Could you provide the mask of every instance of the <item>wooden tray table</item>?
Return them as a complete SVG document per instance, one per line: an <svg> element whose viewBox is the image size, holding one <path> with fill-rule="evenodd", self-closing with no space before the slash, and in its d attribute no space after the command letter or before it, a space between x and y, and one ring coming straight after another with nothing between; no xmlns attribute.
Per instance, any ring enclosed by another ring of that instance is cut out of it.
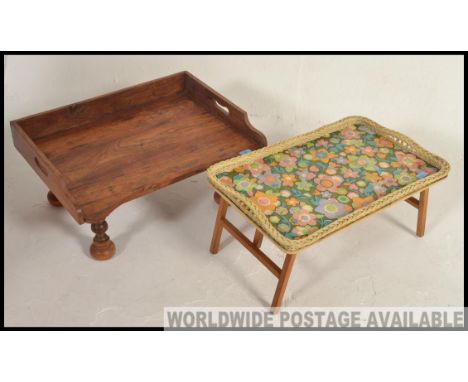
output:
<svg viewBox="0 0 468 382"><path fill-rule="evenodd" d="M218 252L222 230L225 229L238 240L279 279L271 307L276 310L280 307L296 255L300 251L341 229L402 199L418 209L417 236L424 236L428 197L428 187L446 177L451 167L446 161L424 149L407 136L383 127L365 117L350 117L305 134L214 165L208 169L208 179L222 198L219 208L210 249L214 255ZM252 242L225 218L228 206L234 206L257 228ZM259 249L264 235L270 238L286 255L283 267L279 267ZM420 192L419 200L410 195Z"/></svg>
<svg viewBox="0 0 468 382"><path fill-rule="evenodd" d="M249 123L246 112L241 109L188 72L182 72L173 75L60 108L12 121L11 126L14 143L17 149L49 188L48 199L53 206L64 206L79 224L90 223L95 236L90 248L91 256L101 260L113 257L116 247L106 234L107 227L106 218L119 205L203 171L212 164L238 155L242 150L257 149L266 145L266 138Z"/></svg>

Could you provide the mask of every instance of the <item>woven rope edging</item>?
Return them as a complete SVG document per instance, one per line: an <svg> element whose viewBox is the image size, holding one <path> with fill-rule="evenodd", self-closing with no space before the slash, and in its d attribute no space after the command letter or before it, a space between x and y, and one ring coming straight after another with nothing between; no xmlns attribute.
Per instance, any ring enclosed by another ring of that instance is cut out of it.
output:
<svg viewBox="0 0 468 382"><path fill-rule="evenodd" d="M220 162L208 168L207 173L210 184L229 201L232 203L269 237L273 240L275 244L288 253L296 253L335 232L398 201L404 200L410 196L427 188L434 183L446 177L450 169L449 163L440 157L423 148L406 135L384 127L365 117L357 116L351 116L304 134L287 139L247 154ZM294 240L284 237L269 221L266 215L249 199L233 189L224 185L216 178L217 174L229 171L245 164L305 143L343 129L352 124L360 123L364 123L377 133L390 140L439 169L439 171L424 178L414 182L380 198L366 206L360 208L338 219L324 227L303 238Z"/></svg>

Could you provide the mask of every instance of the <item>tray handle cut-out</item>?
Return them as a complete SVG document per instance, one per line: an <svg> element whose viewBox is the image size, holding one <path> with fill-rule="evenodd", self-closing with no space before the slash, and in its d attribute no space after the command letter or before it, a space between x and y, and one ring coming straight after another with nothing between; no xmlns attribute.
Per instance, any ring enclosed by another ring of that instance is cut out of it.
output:
<svg viewBox="0 0 468 382"><path fill-rule="evenodd" d="M228 115L229 115L230 112L228 107L223 105L220 103L215 99L213 100L216 107L224 113Z"/></svg>

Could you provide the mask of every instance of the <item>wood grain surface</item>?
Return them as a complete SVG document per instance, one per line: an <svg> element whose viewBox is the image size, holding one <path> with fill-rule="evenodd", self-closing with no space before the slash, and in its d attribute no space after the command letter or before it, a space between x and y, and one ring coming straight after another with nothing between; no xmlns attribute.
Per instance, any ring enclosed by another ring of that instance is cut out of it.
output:
<svg viewBox="0 0 468 382"><path fill-rule="evenodd" d="M15 145L61 203L79 223L100 223L121 204L203 171L212 164L239 155L239 151L266 146L265 136L251 126L245 112L189 73L183 72L167 77L15 121L11 123Z"/></svg>

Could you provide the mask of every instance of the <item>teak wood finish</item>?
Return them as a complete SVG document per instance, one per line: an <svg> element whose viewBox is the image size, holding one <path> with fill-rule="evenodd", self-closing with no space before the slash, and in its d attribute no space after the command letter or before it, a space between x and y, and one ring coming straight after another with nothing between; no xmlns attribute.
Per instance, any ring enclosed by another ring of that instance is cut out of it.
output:
<svg viewBox="0 0 468 382"><path fill-rule="evenodd" d="M257 226L254 238L252 242L225 217L230 204L228 200L216 193L215 201L219 202L219 206L214 228L210 249L211 254L217 254L219 249L220 241L223 229L225 229L236 239L270 271L278 280L276 290L271 305L272 312L277 313L281 307L285 292L297 254L286 254L282 268L278 267L260 248L264 234ZM418 214L416 234L419 238L424 236L428 202L428 196L429 188L420 192L419 200L411 196L404 200L417 209L418 209Z"/></svg>
<svg viewBox="0 0 468 382"><path fill-rule="evenodd" d="M239 155L240 151L247 149L255 150L266 145L266 137L249 123L247 113L188 72L182 72L105 95L13 121L11 127L15 146L22 155L49 188L48 201L55 206L62 205L79 224L90 223L96 235L91 246L91 254L97 259L109 259L115 252L115 246L105 233L107 229L106 219L113 210L124 203L206 170L211 164Z"/></svg>

